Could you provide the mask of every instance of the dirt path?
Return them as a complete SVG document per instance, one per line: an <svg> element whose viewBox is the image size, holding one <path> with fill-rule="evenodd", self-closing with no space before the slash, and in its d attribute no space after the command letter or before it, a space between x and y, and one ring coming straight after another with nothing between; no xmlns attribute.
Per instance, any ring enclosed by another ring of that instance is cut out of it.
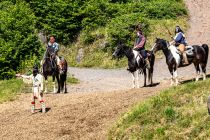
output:
<svg viewBox="0 0 210 140"><path fill-rule="evenodd" d="M20 95L19 99L15 101L6 103L0 105L0 138L5 140L24 139L107 139L107 131L121 114L136 103L141 101L154 95L159 91L168 87L168 85L170 76L165 63L165 59L156 60L154 78L154 82L161 82L161 84L155 87L145 88L130 90L131 84L131 77L129 73L123 69L113 70L87 69L69 68L70 73L81 80L81 84L75 85L69 87L69 94L61 94L57 95L49 94L45 96L47 106L50 110L45 114L37 113L32 115L29 111L30 105L30 94L24 94ZM191 28L187 34L189 43L194 44L199 43L197 44L205 43L210 44L210 0L186 0L186 3L190 10L190 14L192 17L190 21ZM180 77L195 77L195 72L193 66L180 69L179 72Z"/></svg>

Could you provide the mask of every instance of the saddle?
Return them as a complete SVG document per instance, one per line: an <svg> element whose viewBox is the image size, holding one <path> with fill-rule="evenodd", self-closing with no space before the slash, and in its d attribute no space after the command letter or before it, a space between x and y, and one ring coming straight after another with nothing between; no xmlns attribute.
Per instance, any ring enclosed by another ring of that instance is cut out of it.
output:
<svg viewBox="0 0 210 140"><path fill-rule="evenodd" d="M185 47L185 51L187 55L188 56L193 56L194 54L194 48L191 46L187 46ZM182 54L181 53L179 50L179 49L177 49L178 51L178 54Z"/></svg>

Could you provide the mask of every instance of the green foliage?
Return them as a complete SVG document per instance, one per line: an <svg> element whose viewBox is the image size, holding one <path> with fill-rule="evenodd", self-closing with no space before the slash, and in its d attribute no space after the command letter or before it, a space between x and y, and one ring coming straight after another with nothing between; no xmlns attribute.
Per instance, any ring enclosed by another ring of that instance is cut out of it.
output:
<svg viewBox="0 0 210 140"><path fill-rule="evenodd" d="M31 5L30 6L33 10L37 18L36 26L39 30L43 31L47 34L55 34L60 42L67 44L77 39L79 33L84 32L83 40L85 45L93 42L95 38L91 37L91 32L98 28L106 26L108 29L111 23L113 23L112 19L119 19L129 14L133 17L135 13L136 19L143 17L151 19L167 19L176 18L187 14L186 10L184 6L183 1L167 0L152 0L148 1L140 0L123 0L119 1L107 0L86 0L82 1L70 0L44 0L32 0L34 1L24 0ZM120 22L118 26L119 28L121 23ZM115 43L109 42L113 45ZM129 26L130 22L126 25Z"/></svg>
<svg viewBox="0 0 210 140"><path fill-rule="evenodd" d="M79 84L79 79L75 78L74 75L69 75L71 76L67 77L67 83L72 84Z"/></svg>
<svg viewBox="0 0 210 140"><path fill-rule="evenodd" d="M1 49L0 56L0 79L7 79L13 77L14 73L21 68L21 62L29 58L29 60L32 55L39 56L40 56L41 45L35 33L35 18L36 18L33 13L30 9L27 3L23 2L19 2L19 1L14 4L13 3L8 1L3 1L5 2L0 2L0 51Z"/></svg>
<svg viewBox="0 0 210 140"><path fill-rule="evenodd" d="M76 37L78 33L81 29L81 18L79 13L78 12L80 6L83 2L72 0L43 0L36 0L30 1L32 0L25 0L30 4L31 10L32 8L34 12L36 17L37 17L36 26L39 30L44 31L47 35L51 34L55 35L58 41L67 44L65 43L70 43Z"/></svg>
<svg viewBox="0 0 210 140"><path fill-rule="evenodd" d="M153 40L152 37L157 37L152 34L153 33L160 30L153 30L155 25L162 25L163 21L174 20L172 25L174 26L176 22L181 20L187 13L184 4L182 0L122 0L118 1L114 0L86 0L82 1L76 0L11 0L13 1L3 0L0 3L0 45L1 49L0 58L0 79L11 78L16 71L21 71L27 69L33 65L29 62L39 61L42 55L41 45L37 37L38 32L42 32L46 35L54 34L60 44L75 44L79 46L73 47L70 45L75 50L71 51L71 65L88 66L86 67L98 66L108 68L119 67L119 65L125 65L124 60L119 62L111 60L110 55L116 45L120 40L131 46L133 45L134 37L135 33L134 28L136 24L141 22L144 26L144 32L150 41L146 41L150 45ZM78 48L84 48L86 54L80 64L75 63L75 59ZM163 34L160 32L156 35Z"/></svg>
<svg viewBox="0 0 210 140"><path fill-rule="evenodd" d="M23 81L22 80L12 79L13 80L8 80L0 81L0 103L7 101L12 101L17 98L18 93L20 93L24 87Z"/></svg>
<svg viewBox="0 0 210 140"><path fill-rule="evenodd" d="M148 34L148 21L143 18L138 14L136 13L132 13L134 14L129 14L117 17L117 18L112 19L110 23L108 24L107 29L108 39L111 44L109 45L114 46L116 46L117 43L119 43L119 41L123 42L131 46L132 44L133 46L133 41L135 36L134 32L135 30L135 26L140 23L144 23L144 33L147 34Z"/></svg>
<svg viewBox="0 0 210 140"><path fill-rule="evenodd" d="M162 91L160 94L153 98L137 105L122 117L110 131L109 135L109 139L208 139L210 136L210 126L208 122L210 120L207 109L206 102L209 95L210 87L209 88L210 80L199 82L198 83L192 82L177 87L173 87L167 90Z"/></svg>

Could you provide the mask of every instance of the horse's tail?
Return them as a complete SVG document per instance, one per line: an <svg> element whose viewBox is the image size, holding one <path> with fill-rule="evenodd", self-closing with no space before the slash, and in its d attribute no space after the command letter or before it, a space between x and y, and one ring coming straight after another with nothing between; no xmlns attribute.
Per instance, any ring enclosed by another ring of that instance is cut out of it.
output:
<svg viewBox="0 0 210 140"><path fill-rule="evenodd" d="M203 48L204 48L206 54L205 63L206 65L208 61L209 49L209 48L207 44L203 44L202 47Z"/></svg>

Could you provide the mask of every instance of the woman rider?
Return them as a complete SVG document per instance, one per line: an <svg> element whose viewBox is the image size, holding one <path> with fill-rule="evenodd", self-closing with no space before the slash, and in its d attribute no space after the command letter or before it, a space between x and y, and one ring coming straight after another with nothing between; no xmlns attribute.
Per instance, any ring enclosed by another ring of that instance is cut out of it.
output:
<svg viewBox="0 0 210 140"><path fill-rule="evenodd" d="M189 64L185 50L185 48L187 45L187 43L184 33L180 27L181 26L176 26L175 31L175 35L174 39L172 36L173 40L170 44L174 44L175 42L175 46L178 47L178 48L180 51L182 55L184 60L184 64Z"/></svg>
<svg viewBox="0 0 210 140"><path fill-rule="evenodd" d="M134 44L134 48L133 49L139 52L140 52L140 53L145 60L146 64L146 66L149 70L150 68L150 64L148 59L147 54L145 50L146 37L143 35L142 30L142 26L143 25L139 24L136 26L137 36Z"/></svg>

